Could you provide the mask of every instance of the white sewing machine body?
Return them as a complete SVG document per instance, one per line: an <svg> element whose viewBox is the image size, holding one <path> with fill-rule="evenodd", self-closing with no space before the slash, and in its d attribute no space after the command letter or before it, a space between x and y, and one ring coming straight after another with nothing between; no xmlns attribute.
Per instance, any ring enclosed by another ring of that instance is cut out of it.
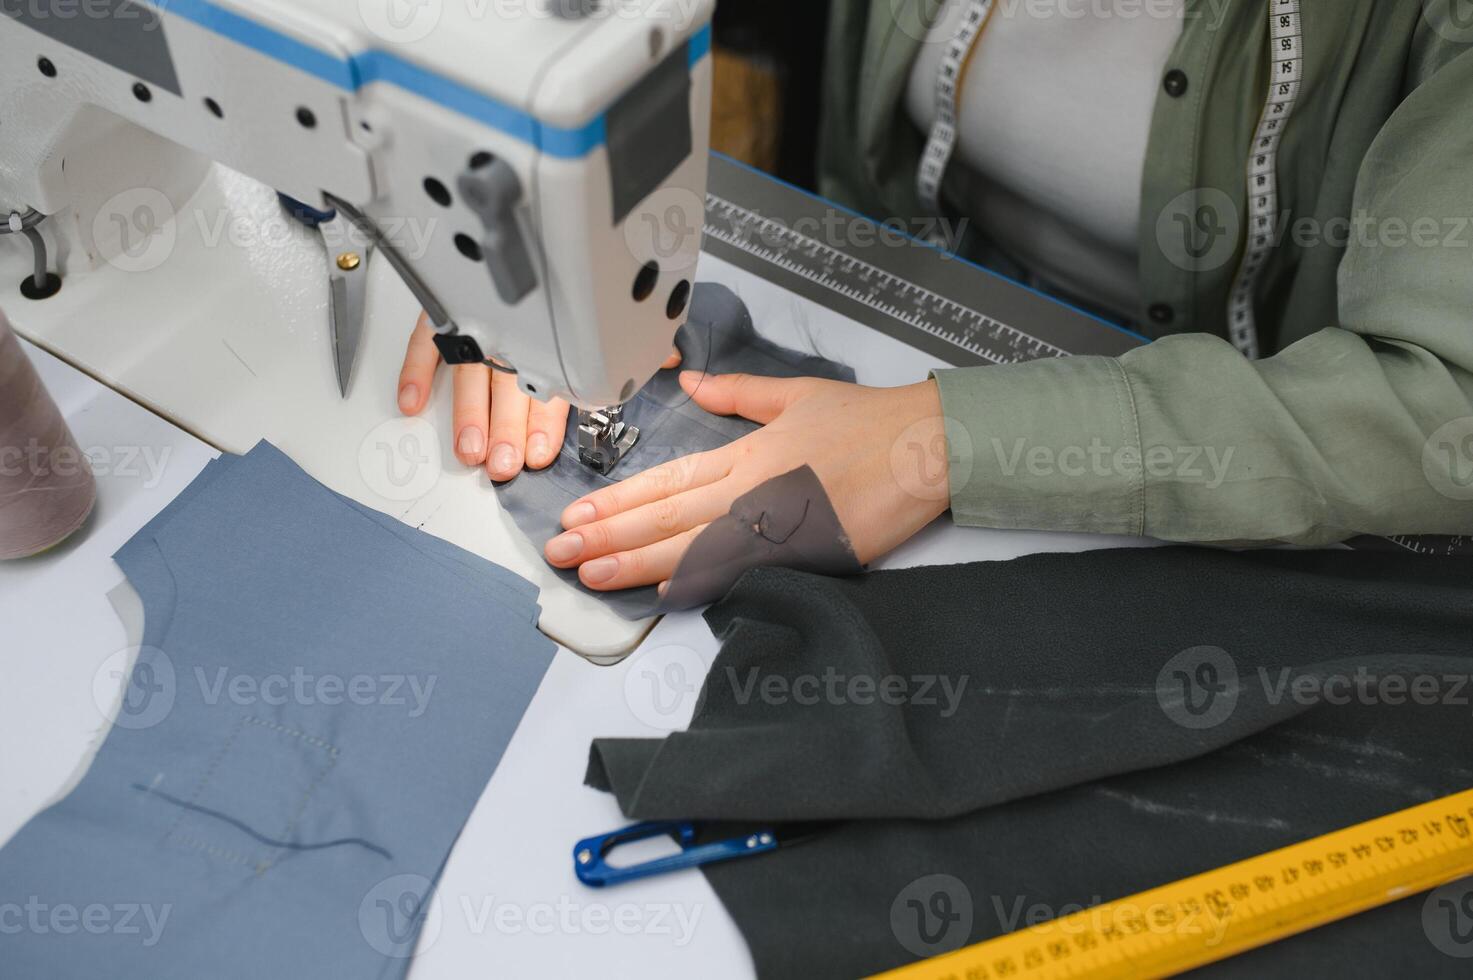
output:
<svg viewBox="0 0 1473 980"><path fill-rule="evenodd" d="M622 404L659 368L684 317L700 244L709 142L711 0L653 0L599 5L571 0L463 3L426 0L212 0L40 2L0 10L0 207L7 215L37 211L63 281L106 262L126 264L141 234L138 194L151 194L182 208L213 159L316 209L352 209L376 225L381 245L435 319L449 360L493 358L516 369L521 388L539 399L559 396L589 410Z"/></svg>

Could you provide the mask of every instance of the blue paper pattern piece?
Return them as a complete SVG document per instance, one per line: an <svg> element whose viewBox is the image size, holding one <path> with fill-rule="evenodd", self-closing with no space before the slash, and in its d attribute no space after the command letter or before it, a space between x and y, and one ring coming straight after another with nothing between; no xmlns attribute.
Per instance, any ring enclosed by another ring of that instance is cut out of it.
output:
<svg viewBox="0 0 1473 980"><path fill-rule="evenodd" d="M0 934L0 975L55 978L400 977L406 971L434 885L452 845L500 759L557 648L536 629L536 588L496 565L331 493L264 442L245 457L218 460L116 555L145 605L145 646L136 659L118 718L85 778L66 798L32 819L0 853L0 906L22 909L21 929Z"/></svg>

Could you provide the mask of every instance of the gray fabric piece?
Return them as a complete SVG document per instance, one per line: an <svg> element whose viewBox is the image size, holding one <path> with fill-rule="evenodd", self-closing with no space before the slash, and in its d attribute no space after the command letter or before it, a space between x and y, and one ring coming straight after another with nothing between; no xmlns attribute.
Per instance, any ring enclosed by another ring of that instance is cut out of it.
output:
<svg viewBox="0 0 1473 980"><path fill-rule="evenodd" d="M598 739L592 746L587 782L613 792L629 818L741 820L725 837L774 823L840 822L800 843L760 857L711 865L704 872L747 939L760 976L804 978L865 976L1013 930L1017 915L1109 901L1463 790L1473 783L1473 728L1468 719L1473 623L1473 561L1348 551L1229 552L1164 548L1115 550L826 578L776 568L751 571L705 617L722 643L688 730L663 739ZM1428 940L1421 895L1224 962L1204 973L1220 976L1467 976L1467 964ZM1468 839L1473 813L1449 813L1446 831Z"/></svg>
<svg viewBox="0 0 1473 980"><path fill-rule="evenodd" d="M771 377L814 377L853 382L854 370L821 357L784 348L758 336L745 305L730 289L715 283L699 283L695 288L687 324L677 333L676 344L682 356L681 368L659 372L625 407L624 420L642 431L639 442L608 476L595 473L578 461L576 412L571 415L559 459L543 471L528 471L497 487L499 501L523 533L540 548L561 532L560 514L570 504L589 493L671 460L723 446L757 429L758 425L742 418L713 416L694 404L678 383L681 370L694 370L717 374L746 373ZM625 618L640 619L676 607L673 597L691 606L715 598L693 584L677 588L674 581L663 603L653 586L611 593L587 589L579 580L575 570L556 570L560 578L569 585L598 598ZM740 563L740 555L728 555L723 563L734 570ZM843 563L842 548L835 548L832 560ZM744 568L756 565L756 554Z"/></svg>
<svg viewBox="0 0 1473 980"><path fill-rule="evenodd" d="M744 572L756 567L779 567L827 575L853 575L863 571L850 541L817 475L806 466L768 481L734 501L728 514L712 523L692 543L678 565L661 604L661 609L684 609L706 604L726 594Z"/></svg>
<svg viewBox="0 0 1473 980"><path fill-rule="evenodd" d="M2 940L6 976L157 978L295 976L398 977L406 971L429 895L459 830L494 770L556 650L535 628L536 596L501 569L390 519L369 516L306 477L274 448L262 445L245 457L217 464L117 555L145 605L145 638L118 719L84 779L69 796L31 820L0 853L0 903L112 915L113 926L128 909L134 929L54 929L51 917Z"/></svg>

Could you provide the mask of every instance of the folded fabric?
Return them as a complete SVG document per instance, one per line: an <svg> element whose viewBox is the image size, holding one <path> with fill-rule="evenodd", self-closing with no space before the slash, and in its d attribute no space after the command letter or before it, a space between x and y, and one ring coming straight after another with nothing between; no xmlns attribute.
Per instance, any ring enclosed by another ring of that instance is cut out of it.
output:
<svg viewBox="0 0 1473 980"><path fill-rule="evenodd" d="M679 384L679 371L692 370L717 374L746 373L772 377L815 377L853 382L854 370L819 356L783 348L758 335L745 305L728 287L703 282L695 287L687 323L677 332L676 345L683 357L680 369L661 371L625 406L623 420L640 429L640 440L609 475L600 475L578 461L577 414L572 414L559 458L543 471L528 471L497 487L498 499L518 527L539 548L562 531L561 514L571 503L587 494L658 465L730 443L760 427L744 418L712 416L693 402ZM654 586L611 593L586 589L573 571L559 570L556 574L571 586L596 597L627 619L642 619L667 609L694 606L721 596L735 575L719 581L700 574L711 567L711 548L722 547L718 562L727 568L756 566L767 549L759 547L732 553L732 539L699 541L705 561L681 566L663 604ZM824 562L830 573L859 570L843 543L829 533ZM817 503L832 514L825 497L819 493ZM691 572L698 573L688 587L685 581Z"/></svg>
<svg viewBox="0 0 1473 980"><path fill-rule="evenodd" d="M627 816L761 822L843 821L805 843L761 857L710 866L705 873L744 933L763 977L864 975L1012 931L1035 920L1130 894L1473 786L1473 652L1473 563L1461 559L1355 552L1250 552L1167 548L1034 556L1014 561L884 572L839 581L775 568L752 571L706 616L722 643L689 730L662 740L598 739L592 749L587 781L614 792ZM1205 972L1227 975L1445 975L1467 969L1428 940L1419 897L1248 954Z"/></svg>
<svg viewBox="0 0 1473 980"><path fill-rule="evenodd" d="M556 649L536 631L536 590L495 565L328 492L268 444L244 457L217 461L116 556L145 605L145 636L113 727L82 782L63 800L34 818L0 851L0 903L35 910L35 924L3 938L3 974L21 977L114 977L403 976L413 951L430 893L458 833L497 764Z"/></svg>

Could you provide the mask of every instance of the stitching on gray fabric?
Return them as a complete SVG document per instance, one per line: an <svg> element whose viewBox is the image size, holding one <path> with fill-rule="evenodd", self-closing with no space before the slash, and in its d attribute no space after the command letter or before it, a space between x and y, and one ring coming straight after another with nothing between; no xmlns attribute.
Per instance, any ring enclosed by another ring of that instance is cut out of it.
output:
<svg viewBox="0 0 1473 980"><path fill-rule="evenodd" d="M278 723L248 715L238 718L224 745L212 760L205 774L187 801L150 787L134 783L134 788L156 795L179 807L179 811L164 839L192 842L195 848L216 857L254 867L258 877L275 865L285 850L309 850L349 843L358 843L387 857L392 857L387 851L360 838L347 838L322 844L306 845L294 844L289 839L296 829L317 788L335 765L340 752L338 747L316 736ZM199 804L199 800L247 724L295 739L325 752L328 757L328 764L318 769L317 774L298 802L290 819L278 838L269 838L225 813ZM275 851L266 859L249 860L235 852L212 847L180 833L181 824L190 811L223 820L262 842L274 847Z"/></svg>
<svg viewBox="0 0 1473 980"><path fill-rule="evenodd" d="M335 766L338 754L336 749L332 749L328 764L320 770L317 776L309 786L301 799L295 812L280 836L284 840L288 840L295 833L297 826L317 788Z"/></svg>
<svg viewBox="0 0 1473 980"><path fill-rule="evenodd" d="M244 725L246 716L242 716L236 722L224 744L211 762L200 782L188 801L191 805L195 804L206 787L213 778L216 770L231 747ZM186 810L181 810L176 816L175 820L166 834L166 838L171 836L177 831L186 814Z"/></svg>
<svg viewBox="0 0 1473 980"><path fill-rule="evenodd" d="M204 852L215 858L231 863L235 863L254 868L258 874L271 866L251 859L234 851L224 850L184 835L177 835L172 839L190 849Z"/></svg>
<svg viewBox="0 0 1473 980"><path fill-rule="evenodd" d="M300 731L276 723L263 720L254 716L247 716L244 720L245 722L263 727L284 734L298 738L307 743L326 750L334 758L340 753L338 748L324 740Z"/></svg>

